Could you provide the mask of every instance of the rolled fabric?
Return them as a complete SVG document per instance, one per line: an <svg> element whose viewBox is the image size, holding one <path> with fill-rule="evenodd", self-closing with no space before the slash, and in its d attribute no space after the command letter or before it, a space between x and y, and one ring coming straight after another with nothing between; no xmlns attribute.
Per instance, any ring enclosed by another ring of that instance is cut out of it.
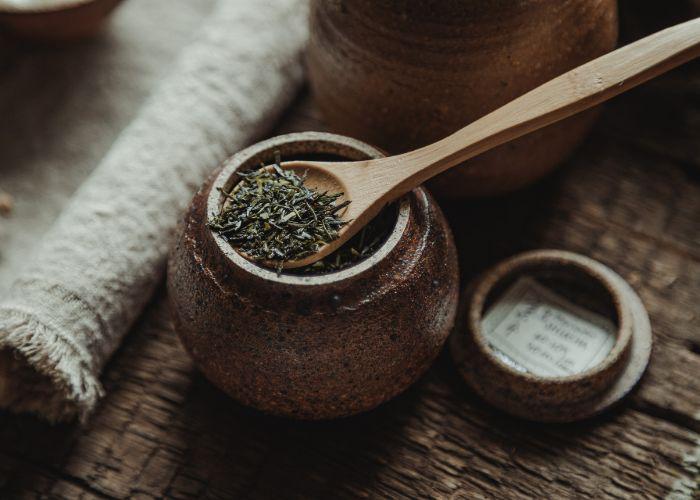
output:
<svg viewBox="0 0 700 500"><path fill-rule="evenodd" d="M162 277L169 243L182 213L195 189L224 158L268 131L296 93L303 76L301 54L307 37L305 0L221 0L198 37L182 54L175 68L116 141L109 152L78 191L41 242L30 261L11 287L7 298L0 306L0 406L15 412L33 412L52 422L87 417L103 393L98 375L148 301Z"/></svg>

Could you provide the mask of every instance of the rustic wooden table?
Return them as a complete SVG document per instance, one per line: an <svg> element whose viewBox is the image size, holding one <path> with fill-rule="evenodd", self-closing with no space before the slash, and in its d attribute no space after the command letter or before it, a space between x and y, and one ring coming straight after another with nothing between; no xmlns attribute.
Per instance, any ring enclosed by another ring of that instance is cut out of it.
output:
<svg viewBox="0 0 700 500"><path fill-rule="evenodd" d="M557 173L530 189L503 198L444 206L459 246L462 278L465 282L484 267L521 250L550 247L568 249L599 259L620 273L639 292L651 316L656 341L651 365L639 389L618 409L593 420L573 425L538 425L511 418L491 408L471 394L457 374L446 350L426 375L403 395L367 414L334 422L299 423L258 414L235 403L207 382L194 368L173 332L162 289L103 376L108 394L87 426L67 425L52 427L25 416L0 415L0 498L279 498L395 497L582 498L700 498L700 140L700 66L694 63L609 103L590 138ZM282 132L323 128L309 95L302 97L278 130Z"/></svg>

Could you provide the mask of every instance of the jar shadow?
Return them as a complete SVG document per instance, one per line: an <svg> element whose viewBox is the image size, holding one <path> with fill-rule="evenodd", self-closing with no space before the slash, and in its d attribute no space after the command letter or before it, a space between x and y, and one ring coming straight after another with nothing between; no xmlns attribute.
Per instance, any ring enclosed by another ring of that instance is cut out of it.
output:
<svg viewBox="0 0 700 500"><path fill-rule="evenodd" d="M373 491L372 481L380 476L379 470L395 456L401 440L387 437L401 435L404 427L415 413L415 407L421 398L422 379L402 394L373 410L350 417L324 421L297 421L265 414L236 402L207 381L198 371L193 378L191 391L185 403L183 421L189 430L186 434L188 465L202 475L213 468L220 469L209 475L207 488L232 494L236 492L247 496L269 498L295 497L310 498L333 494L352 493L352 485L362 484L367 491ZM241 477L246 478L245 484L241 484ZM339 463L353 466L339 467ZM228 464L224 471L221 464Z"/></svg>
<svg viewBox="0 0 700 500"><path fill-rule="evenodd" d="M519 459L527 461L529 457L538 462L544 459L551 460L565 456L580 449L581 443L590 439L591 435L595 435L597 429L617 420L633 402L633 395L640 389L638 384L630 393L630 397L601 414L580 421L565 423L535 422L512 416L483 400L468 387L450 356L449 349L445 347L432 369L446 387L452 398L460 401L462 405L471 408L475 415L475 420L484 420L490 422L488 427L474 426L473 431L477 434L471 438L480 443L489 443L493 446L499 446L516 452Z"/></svg>
<svg viewBox="0 0 700 500"><path fill-rule="evenodd" d="M452 229L458 253L460 274L462 287L480 272L507 257L532 247L532 237L542 220L549 220L548 215L557 209L556 202L558 194L557 186L562 175L560 170L541 182L527 188L508 195L490 198L453 201L441 201L441 207Z"/></svg>

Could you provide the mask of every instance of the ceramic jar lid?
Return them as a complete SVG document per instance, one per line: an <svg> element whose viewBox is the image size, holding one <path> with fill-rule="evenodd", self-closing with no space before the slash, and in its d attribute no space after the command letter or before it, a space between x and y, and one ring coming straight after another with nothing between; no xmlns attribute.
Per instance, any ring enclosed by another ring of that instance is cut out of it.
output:
<svg viewBox="0 0 700 500"><path fill-rule="evenodd" d="M630 392L640 379L646 368L651 354L652 336L648 315L638 295L619 275L599 262L578 254L555 250L539 250L512 257L487 271L470 285L465 296L462 324L451 337L451 352L460 372L469 386L486 401L511 414L534 421L563 422L579 420L599 413L615 404Z"/></svg>

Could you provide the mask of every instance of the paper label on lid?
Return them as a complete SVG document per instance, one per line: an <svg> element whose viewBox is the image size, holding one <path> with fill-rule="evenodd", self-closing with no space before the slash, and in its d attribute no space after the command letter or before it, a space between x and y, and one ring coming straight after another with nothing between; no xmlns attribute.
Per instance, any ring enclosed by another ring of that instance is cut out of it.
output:
<svg viewBox="0 0 700 500"><path fill-rule="evenodd" d="M496 354L507 364L518 370L530 372L536 375L553 377L573 375L584 371L600 363L607 355L615 344L616 326L608 318L578 306L529 277L522 277L507 290L487 312L482 323L484 335Z"/></svg>

